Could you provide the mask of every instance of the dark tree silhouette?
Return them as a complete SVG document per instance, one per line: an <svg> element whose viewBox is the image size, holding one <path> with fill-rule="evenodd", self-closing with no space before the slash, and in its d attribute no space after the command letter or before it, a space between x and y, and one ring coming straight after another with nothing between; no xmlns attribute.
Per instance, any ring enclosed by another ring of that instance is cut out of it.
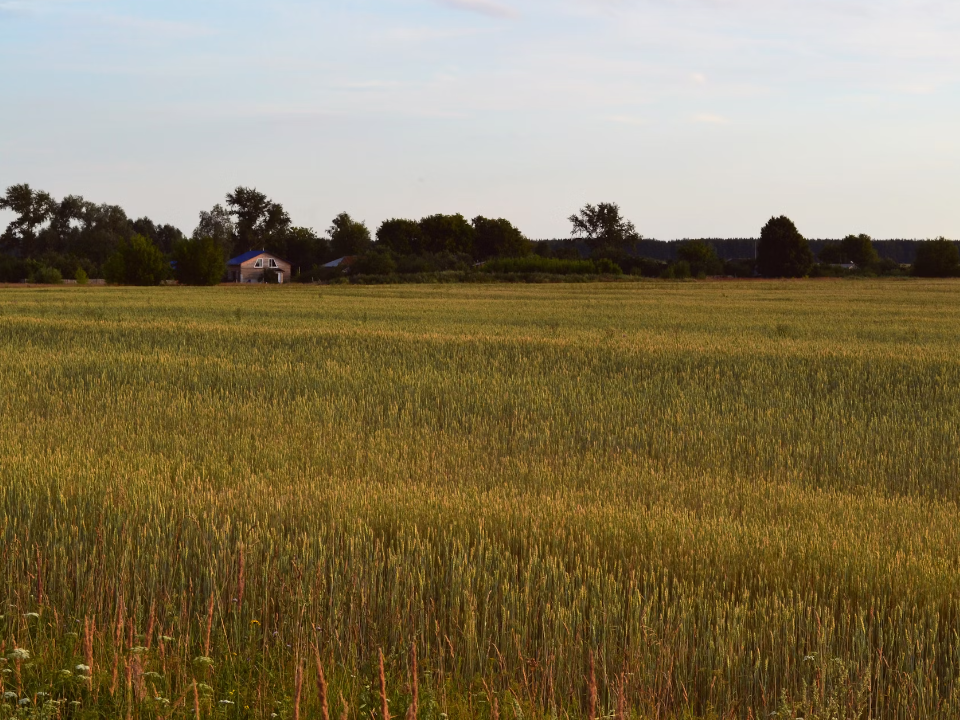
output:
<svg viewBox="0 0 960 720"><path fill-rule="evenodd" d="M953 277L960 276L960 252L956 243L941 237L934 240L920 243L917 249L915 262L913 268L913 274L922 277Z"/></svg>
<svg viewBox="0 0 960 720"><path fill-rule="evenodd" d="M760 274L766 277L803 277L808 273L813 263L813 255L805 238L801 235L792 221L784 215L770 219L763 228L757 248L757 268Z"/></svg>

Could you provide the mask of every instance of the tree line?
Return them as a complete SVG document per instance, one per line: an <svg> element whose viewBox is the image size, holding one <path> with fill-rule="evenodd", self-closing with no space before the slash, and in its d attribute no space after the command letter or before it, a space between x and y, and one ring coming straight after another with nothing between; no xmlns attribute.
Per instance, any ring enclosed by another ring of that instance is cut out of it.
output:
<svg viewBox="0 0 960 720"><path fill-rule="evenodd" d="M817 242L817 253L787 217L772 217L762 229L759 240L735 240L741 257L720 259L715 241L691 240L673 243L668 255L661 249L668 244L645 240L615 203L587 204L568 218L571 226L569 239L533 242L507 219L438 214L415 219L394 218L383 221L374 233L345 212L336 216L324 235L294 224L283 206L254 188L238 187L219 204L199 214L197 226L189 236L170 224L158 224L147 217L131 220L120 206L94 203L74 194L58 201L49 194L24 184L10 186L0 200L0 207L15 214L0 238L0 282L58 282L67 277L82 282L94 277L121 284L152 285L171 279L186 284L217 284L224 278L227 260L249 250L265 250L292 263L295 281L309 282L343 278L344 269L323 267L331 260L346 256L357 258L349 270L353 277L377 277L496 274L502 276L628 274L655 277L677 278L719 275L781 277L801 277L856 272L879 275L907 273L899 262L879 256L870 237L852 234L841 241ZM942 238L917 244L912 273L926 276L960 276L960 256L956 244Z"/></svg>

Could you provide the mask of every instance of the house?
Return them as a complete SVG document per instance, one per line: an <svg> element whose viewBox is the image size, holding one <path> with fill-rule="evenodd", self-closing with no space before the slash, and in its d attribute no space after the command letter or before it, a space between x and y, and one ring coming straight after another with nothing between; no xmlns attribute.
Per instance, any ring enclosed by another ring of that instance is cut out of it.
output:
<svg viewBox="0 0 960 720"><path fill-rule="evenodd" d="M291 278L291 264L263 250L253 250L227 261L227 282L248 283L260 283L265 282L265 275L269 272L275 272L279 283L289 282Z"/></svg>

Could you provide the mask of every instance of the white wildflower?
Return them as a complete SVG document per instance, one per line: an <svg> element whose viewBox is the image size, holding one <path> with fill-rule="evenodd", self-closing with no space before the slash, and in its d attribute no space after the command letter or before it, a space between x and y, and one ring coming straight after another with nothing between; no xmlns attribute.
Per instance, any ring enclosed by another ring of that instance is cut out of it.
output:
<svg viewBox="0 0 960 720"><path fill-rule="evenodd" d="M79 664L75 667L75 671L81 674L86 674L90 673L91 667L83 664Z"/></svg>
<svg viewBox="0 0 960 720"><path fill-rule="evenodd" d="M24 661L29 660L31 656L29 650L21 648L15 648L8 656L11 660L18 661Z"/></svg>

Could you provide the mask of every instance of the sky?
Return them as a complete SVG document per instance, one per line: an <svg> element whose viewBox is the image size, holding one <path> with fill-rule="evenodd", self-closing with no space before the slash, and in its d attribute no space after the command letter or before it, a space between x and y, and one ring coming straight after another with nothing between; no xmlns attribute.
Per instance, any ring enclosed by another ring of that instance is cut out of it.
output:
<svg viewBox="0 0 960 720"><path fill-rule="evenodd" d="M960 2L953 0L180 0L0 0L0 189L23 181L58 196L77 194L192 232L198 216L238 185L254 186L285 206L295 223L323 232L342 210L374 229L386 218L448 213L509 218L530 238L566 237L570 228L567 218L585 203L616 202L645 238L755 237L769 216L787 214L810 239L864 232L876 238L960 237Z"/></svg>

